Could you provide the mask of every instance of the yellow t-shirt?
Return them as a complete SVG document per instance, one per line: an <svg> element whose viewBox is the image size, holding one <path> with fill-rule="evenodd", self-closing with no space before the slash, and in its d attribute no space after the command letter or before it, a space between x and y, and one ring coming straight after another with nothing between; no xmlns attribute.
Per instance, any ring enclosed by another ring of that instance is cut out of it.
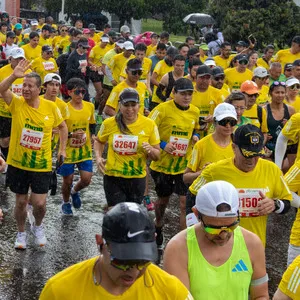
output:
<svg viewBox="0 0 300 300"><path fill-rule="evenodd" d="M12 128L10 140L10 149L7 160L8 164L20 169L38 172L48 172L52 170L52 153L51 148L52 128L56 127L63 122L63 119L57 105L51 101L40 99L40 103L37 109L28 105L24 98L14 95L12 101L9 106L9 110L12 115Z"/></svg>
<svg viewBox="0 0 300 300"><path fill-rule="evenodd" d="M41 47L45 45L50 45L48 46L52 47L52 38L44 39L40 34L39 43L39 44Z"/></svg>
<svg viewBox="0 0 300 300"><path fill-rule="evenodd" d="M54 58L51 57L49 60L46 60L41 57L37 57L39 58L34 59L31 65L32 70L40 75L42 82L44 81L44 77L49 73L54 73L58 72L58 67Z"/></svg>
<svg viewBox="0 0 300 300"><path fill-rule="evenodd" d="M219 54L218 56L215 56L213 57L217 66L219 66L223 68L223 70L227 70L225 69L229 68L230 62L231 62L231 58L230 57L227 59L222 58Z"/></svg>
<svg viewBox="0 0 300 300"><path fill-rule="evenodd" d="M221 93L223 101L224 102L226 98L230 95L230 90L227 84L225 83L224 83L220 91L221 91Z"/></svg>
<svg viewBox="0 0 300 300"><path fill-rule="evenodd" d="M267 133L268 132L267 119L267 114L265 109L264 108L260 108L262 109L262 123L260 123L258 116L257 109L258 111L257 104L254 104L249 110L245 110L243 114L243 116L251 120L251 123L259 128L260 128L263 133Z"/></svg>
<svg viewBox="0 0 300 300"><path fill-rule="evenodd" d="M48 280L40 296L39 300L92 300L96 299L115 300L128 300L143 299L148 300L152 299L159 300L192 300L193 298L185 287L178 278L165 272L154 264L148 266L144 274L135 281L133 285L122 294L117 296L110 293L100 285L95 285L93 277L93 269L98 257L96 257L76 264L60 272Z"/></svg>
<svg viewBox="0 0 300 300"><path fill-rule="evenodd" d="M99 35L95 33L92 37L90 37L97 45L100 41L100 36Z"/></svg>
<svg viewBox="0 0 300 300"><path fill-rule="evenodd" d="M272 60L272 61L281 63L282 69L282 73L284 73L284 68L285 64L289 63L293 63L295 60L300 59L300 52L296 54L292 54L290 51L290 49L283 49L285 50L280 50L277 52Z"/></svg>
<svg viewBox="0 0 300 300"><path fill-rule="evenodd" d="M271 102L271 97L269 95L269 86L263 85L260 91L259 90L259 95L256 100L256 104L259 105L264 105L270 102Z"/></svg>
<svg viewBox="0 0 300 300"><path fill-rule="evenodd" d="M98 139L103 143L108 142L108 150L105 175L127 178L142 178L146 176L146 166L147 154L143 148L141 143L146 142L153 146L154 145L158 145L160 141L158 130L154 121L139 114L138 115L137 121L127 126L130 132L127 134L123 134L119 129L116 122L115 117L107 118L102 124L98 134Z"/></svg>
<svg viewBox="0 0 300 300"><path fill-rule="evenodd" d="M111 58L107 65L110 69L114 80L119 83L120 82L119 78L123 67L127 62L129 60L135 57L132 55L128 58L127 58L122 54L124 53L120 53L118 54L117 54Z"/></svg>
<svg viewBox="0 0 300 300"><path fill-rule="evenodd" d="M102 66L102 60L104 56L109 50L107 47L101 48L99 44L95 46L94 46L91 51L89 55L89 58L93 61L91 62L97 66Z"/></svg>
<svg viewBox="0 0 300 300"><path fill-rule="evenodd" d="M62 39L58 45L57 44L58 49L62 49L62 53L68 53L69 51L69 47L71 43L70 38L71 37L67 37L63 39Z"/></svg>
<svg viewBox="0 0 300 300"><path fill-rule="evenodd" d="M229 87L231 91L235 90L239 90L241 86L241 84L247 80L252 80L253 74L249 69L246 69L245 72L241 73L237 71L237 68L229 68L224 71L225 75L225 83L228 84Z"/></svg>
<svg viewBox="0 0 300 300"><path fill-rule="evenodd" d="M287 122L283 128L281 132L286 138L288 138L290 143L294 144L298 143L297 154L296 161L299 160L300 156L300 143L297 142L299 142L300 132L300 113L296 113L291 116L291 117Z"/></svg>
<svg viewBox="0 0 300 300"><path fill-rule="evenodd" d="M297 160L294 164L284 176L289 188L291 191L299 194L300 190L300 160ZM297 214L292 227L290 237L290 244L294 245L295 246L300 247L300 209L297 209Z"/></svg>
<svg viewBox="0 0 300 300"><path fill-rule="evenodd" d="M153 73L156 73L157 75L157 81L160 82L163 76L169 72L173 71L174 69L174 67L172 66L168 66L165 61L166 60L160 60L156 65L153 71ZM164 102L156 95L157 86L154 86L153 92L152 95L152 102L156 103L160 103Z"/></svg>
<svg viewBox="0 0 300 300"><path fill-rule="evenodd" d="M110 43L110 42L106 45L107 51L109 51L115 48L115 43Z"/></svg>
<svg viewBox="0 0 300 300"><path fill-rule="evenodd" d="M270 66L263 58L259 58L257 61L257 66L259 67L263 67L268 70L269 70Z"/></svg>
<svg viewBox="0 0 300 300"><path fill-rule="evenodd" d="M240 207L239 209L241 218L240 225L246 229L258 235L264 244L266 243L266 238L267 216L251 216L257 212L257 205L261 198L258 191L263 192L268 197L272 199L277 199L292 200L292 196L285 182L281 171L274 163L264 159L259 158L256 167L251 172L244 172L238 169L234 164L234 158L229 158L212 164L206 167L198 178L193 183L189 188L192 194L196 195L198 191L205 183L217 180L224 180L234 185L237 189L239 193L240 203Z"/></svg>
<svg viewBox="0 0 300 300"><path fill-rule="evenodd" d="M202 63L206 62L204 61L209 57L205 55L204 56L200 56L199 58Z"/></svg>
<svg viewBox="0 0 300 300"><path fill-rule="evenodd" d="M125 88L131 88L126 82L126 80L124 80L116 86L115 86L111 92L109 97L106 103L106 105L111 107L117 112L119 109L119 102L118 104L120 92L121 93ZM134 89L138 91L140 103L139 113L143 115L144 113L144 103L146 98L148 98L148 91L146 86L145 83L141 82L137 82L137 87Z"/></svg>
<svg viewBox="0 0 300 300"><path fill-rule="evenodd" d="M162 150L160 158L158 161L152 161L150 167L153 171L161 172L167 174L182 174L185 170L192 151L192 142L191 140L194 129L199 129L199 109L191 104L188 110L181 110L175 106L173 99L155 107L151 112L149 116L157 124L161 140L161 141L175 143L177 150L170 154Z"/></svg>
<svg viewBox="0 0 300 300"><path fill-rule="evenodd" d="M297 95L295 101L293 102L288 102L285 98L284 103L290 106L294 107L296 113L300 112L300 95Z"/></svg>
<svg viewBox="0 0 300 300"><path fill-rule="evenodd" d="M140 78L140 82L141 81L145 83L146 83L147 77L151 70L152 64L152 60L146 57L143 59L142 66L142 70L143 72ZM126 67L128 66L124 65L122 70L120 76L125 79L127 78Z"/></svg>
<svg viewBox="0 0 300 300"><path fill-rule="evenodd" d="M19 78L15 80L11 86L11 91L18 96L21 96L22 94L22 88L24 79L23 78ZM9 77L13 72L13 70L10 63L0 69L0 82L2 82L5 78ZM9 111L8 107L3 98L0 97L0 116L8 118L11 118L11 114ZM30 70L30 69L25 72L27 74L33 71Z"/></svg>
<svg viewBox="0 0 300 300"><path fill-rule="evenodd" d="M25 56L27 60L31 61L39 57L41 57L42 49L43 48L39 45L38 45L34 48L32 48L30 44L25 44L27 45L24 45L20 48L24 48L23 49L25 53Z"/></svg>
<svg viewBox="0 0 300 300"><path fill-rule="evenodd" d="M54 58L56 58L60 55L58 51L59 47L60 44L63 39L69 39L68 35L67 37L63 37L59 35L57 36L55 36L52 41L53 54Z"/></svg>
<svg viewBox="0 0 300 300"><path fill-rule="evenodd" d="M157 49L157 45L154 45L154 46L151 44L147 46L146 56L149 57L153 55L155 55Z"/></svg>
<svg viewBox="0 0 300 300"><path fill-rule="evenodd" d="M3 34L1 31L0 33L0 38L1 44L5 44L6 42L6 34Z"/></svg>
<svg viewBox="0 0 300 300"><path fill-rule="evenodd" d="M195 88L194 93L193 91L192 101L191 103L197 107L200 111L200 116L204 116L213 115L214 110L216 106L224 101L221 90L215 88L211 86L209 86L207 90L204 92L200 92Z"/></svg>
<svg viewBox="0 0 300 300"><path fill-rule="evenodd" d="M229 158L234 156L234 154L231 141L228 146L224 147L220 146L215 142L212 133L200 140L194 145L191 158L188 163L187 167L193 171L193 172L197 172L202 169L205 164L210 163L216 162L223 159Z"/></svg>
<svg viewBox="0 0 300 300"><path fill-rule="evenodd" d="M94 111L94 106L91 102L82 101L83 107L82 109L78 110L73 107L70 102L67 103L69 112L70 113L69 117L66 121L65 119L69 134L70 133L81 129L85 132L84 136L80 139L78 139L71 137L68 140L66 150L66 154L67 156L64 163L72 164L92 159L92 153L91 138L89 126L91 124L95 124Z"/></svg>
<svg viewBox="0 0 300 300"><path fill-rule="evenodd" d="M292 263L284 273L280 283L279 286L280 291L290 298L291 299L295 300L299 300L300 298L300 284L299 286L300 274L299 270L300 268L300 255L298 255L294 260Z"/></svg>

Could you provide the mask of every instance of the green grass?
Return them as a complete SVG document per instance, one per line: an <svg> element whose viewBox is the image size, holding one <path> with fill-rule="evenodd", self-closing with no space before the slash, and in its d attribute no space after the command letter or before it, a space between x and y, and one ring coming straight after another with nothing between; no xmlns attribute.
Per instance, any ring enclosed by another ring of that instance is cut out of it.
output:
<svg viewBox="0 0 300 300"><path fill-rule="evenodd" d="M157 33L160 34L163 30L163 21L161 21L153 19L143 19L142 22L142 32L148 31L152 31ZM170 36L170 40L172 43L179 42L184 42L186 37L186 36L177 35L171 34Z"/></svg>

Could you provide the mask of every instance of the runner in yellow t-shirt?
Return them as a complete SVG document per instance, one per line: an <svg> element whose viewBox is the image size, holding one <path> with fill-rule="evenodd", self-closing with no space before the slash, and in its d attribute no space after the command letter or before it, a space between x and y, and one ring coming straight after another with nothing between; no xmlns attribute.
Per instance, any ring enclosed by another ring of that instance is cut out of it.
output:
<svg viewBox="0 0 300 300"><path fill-rule="evenodd" d="M42 28L39 41L39 45L42 46L46 45L51 46L52 46L52 40L51 36L52 30L53 30L51 26L47 24L45 24Z"/></svg>
<svg viewBox="0 0 300 300"><path fill-rule="evenodd" d="M284 213L288 211L292 197L280 169L272 162L258 157L264 155L263 146L264 148L264 140L263 135L257 127L251 124L247 124L237 128L234 134L233 141L234 158L230 158L207 166L189 188L192 195L187 203L187 213L190 213L197 193L201 186L208 182L216 180L224 180L233 184L238 189L240 200L240 206L241 226L259 236L265 246L266 242L266 237L267 215L275 211L277 213Z"/></svg>
<svg viewBox="0 0 300 300"><path fill-rule="evenodd" d="M257 64L259 67L263 67L268 71L270 67L271 60L273 56L275 49L273 45L267 45L265 49L264 48L264 53L262 57L257 60Z"/></svg>
<svg viewBox="0 0 300 300"><path fill-rule="evenodd" d="M121 202L133 202L142 203L145 189L146 179L146 162L147 158L155 161L159 159L160 149L159 145L160 141L157 127L154 121L139 114L139 95L136 89L130 88L125 88L118 96L120 105L120 109L116 116L105 120L102 124L95 143L95 151L97 163L100 172L104 174L104 188L108 207L111 207ZM108 144L108 152L106 160L102 158L103 151L106 143Z"/></svg>
<svg viewBox="0 0 300 300"><path fill-rule="evenodd" d="M53 54L54 58L57 58L62 52L63 46L61 49L60 46L62 44L66 42L64 41L69 41L68 28L67 26L63 25L59 28L59 35L55 36L52 41Z"/></svg>
<svg viewBox="0 0 300 300"><path fill-rule="evenodd" d="M274 295L273 300L296 300L300 299L299 297L300 293L300 284L299 286L300 275L299 271L300 265L300 255L296 257L292 263L287 269L283 275L277 290Z"/></svg>
<svg viewBox="0 0 300 300"><path fill-rule="evenodd" d="M151 171L151 175L155 183L155 188L158 198L156 202L156 211L157 243L158 247L162 247L163 239L162 230L164 213L170 197L173 192L179 195L180 207L180 222L181 228L185 228L185 205L187 188L183 181L183 175L192 152L192 143L198 141L199 137L197 132L199 128L199 109L191 104L193 91L194 90L192 82L188 79L184 78L180 78L175 82L174 89L174 99L161 104L156 107L151 112L149 116L157 124L161 140L160 146L162 150L160 159L157 161L152 161L150 167Z"/></svg>
<svg viewBox="0 0 300 300"><path fill-rule="evenodd" d="M65 120L68 130L68 140L66 150L66 156L64 164L59 168L58 173L63 176L62 193L63 197L63 201L61 209L64 215L73 215L72 206L69 201L71 195L73 207L77 209L81 208L81 201L79 193L81 190L89 186L93 172L92 157L92 148L91 141L95 133L94 104L82 100L87 90L87 88L84 81L78 78L73 78L67 81L68 92L71 98L70 102L68 102L69 118ZM78 167L80 178L74 186L73 184L73 180L75 164Z"/></svg>
<svg viewBox="0 0 300 300"><path fill-rule="evenodd" d="M247 67L249 62L248 56L242 54L237 56L237 63L238 61L237 67L225 70L225 82L229 87L231 91L234 90L239 90L243 82L247 80L252 80L253 74Z"/></svg>
<svg viewBox="0 0 300 300"><path fill-rule="evenodd" d="M40 75L42 79L49 73L53 73L57 72L58 74L58 67L55 60L52 56L53 56L53 51L51 47L47 45L46 45L42 47L42 52L41 57L39 57L33 60L31 67L33 71L34 71Z"/></svg>
<svg viewBox="0 0 300 300"><path fill-rule="evenodd" d="M289 77L291 78L287 79L286 84L287 89L286 90L286 100L283 102L285 103L293 107L294 107L296 113L299 112L300 112L300 93L299 95L300 87L300 82L297 78L293 77Z"/></svg>
<svg viewBox="0 0 300 300"><path fill-rule="evenodd" d="M211 85L215 88L219 89L221 92L221 96L223 101L229 96L230 92L230 90L227 84L224 83L225 79L225 76L224 71L222 68L222 67L217 66L212 69Z"/></svg>
<svg viewBox="0 0 300 300"><path fill-rule="evenodd" d="M39 34L36 32L31 32L29 35L29 43L20 47L24 50L26 59L30 61L34 60L36 58L40 57L42 52L42 48L39 44Z"/></svg>
<svg viewBox="0 0 300 300"><path fill-rule="evenodd" d="M229 42L225 42L221 44L220 48L221 54L213 57L217 66L222 67L224 71L225 70L230 67L229 66L231 61L230 55L232 48L231 50L231 45Z"/></svg>
<svg viewBox="0 0 300 300"><path fill-rule="evenodd" d="M193 298L180 280L164 271L150 262L156 261L157 255L157 251L155 243L155 228L153 223L145 208L135 203L124 202L117 205L106 214L103 219L102 230L102 235L96 233L96 244L100 252L98 256L74 265L57 274L47 282L40 296L40 300L47 300L60 299L69 300L78 299L78 295L83 299L130 300L135 299L178 300L192 300Z"/></svg>
<svg viewBox="0 0 300 300"><path fill-rule="evenodd" d="M151 44L147 46L146 57L151 57L149 56L155 55L157 49L158 39L159 38L158 34L153 32L150 36L151 42Z"/></svg>
<svg viewBox="0 0 300 300"><path fill-rule="evenodd" d="M52 128L58 126L60 131L60 148L58 153L58 157L65 157L66 153L65 151L67 134L67 129L58 108L53 102L45 100L42 101L39 97L41 86L41 78L35 73L24 74L30 68L30 63L23 58L14 69L13 73L0 83L0 92L8 106L12 116L12 133L10 141L10 149L7 162L9 166L7 173L9 187L16 195L16 202L15 213L17 222L18 232L15 244L15 248L20 249L26 249L26 239L25 224L26 218L24 214L29 197L28 192L30 187L31 191L30 200L33 207L33 214L35 218L35 224L30 228L35 237L35 243L40 246L44 246L47 242L42 223L45 214L46 200L50 182L52 166L51 138L52 134ZM17 96L8 89L16 79L24 77L21 97Z"/></svg>
<svg viewBox="0 0 300 300"><path fill-rule="evenodd" d="M113 89L107 101L103 111L107 117L114 116L117 112L119 107L118 106L119 96L121 92L122 92L124 88L128 88L130 87L135 89L138 91L140 104L139 105L139 110L140 114L144 115L145 114L149 114L149 112L145 110L145 102L149 96L148 95L148 91L146 85L142 82L138 81L142 73L142 66L140 60L136 58L133 59L131 59L127 62L127 66L126 70L127 74L127 78L116 86Z"/></svg>
<svg viewBox="0 0 300 300"><path fill-rule="evenodd" d="M268 82L269 78L269 74L267 70L263 67L256 67L253 72L253 76L252 80L257 84L258 90L258 96L256 100L256 104L262 106L270 102L271 100L269 94L269 86L267 82Z"/></svg>

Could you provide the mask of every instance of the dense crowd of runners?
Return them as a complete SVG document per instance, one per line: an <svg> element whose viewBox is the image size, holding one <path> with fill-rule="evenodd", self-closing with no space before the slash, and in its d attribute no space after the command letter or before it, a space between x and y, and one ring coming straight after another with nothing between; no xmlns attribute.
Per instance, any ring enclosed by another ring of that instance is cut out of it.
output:
<svg viewBox="0 0 300 300"><path fill-rule="evenodd" d="M122 26L117 34L108 23L99 33L93 23L84 28L80 19L73 26L55 25L52 17L20 22L2 12L0 28L1 51L0 86L0 169L6 176L5 184L16 195L15 214L17 233L14 248L23 250L27 248L26 222L28 218L37 247L44 247L47 242L43 221L46 211L48 192L53 180L52 164L53 154L57 157L56 171L62 178L60 210L64 216L73 216L73 209L84 209L84 202L79 191L89 187L93 174L93 157L99 171L103 176L103 187L107 203L107 212L104 217L101 235L95 235L100 256L72 266L51 278L43 289L40 299L225 299L269 299L265 254L268 214L284 214L292 207L300 207L300 167L299 163L300 109L300 35L295 35L289 48L277 51L274 45L267 45L262 55L255 50L256 42L254 38L234 44L225 41L221 33L214 39L197 45L192 37L187 37L185 42L176 47L171 44L168 32L143 34L134 40L127 25ZM300 299L300 212L298 212L292 228L288 253L288 267L274 296L275 300ZM181 231L168 242L163 258L163 271L152 263L159 264L164 246L164 215L172 193L179 195L180 227ZM150 177L154 182L157 199L150 199L148 188ZM75 167L79 172L79 180L74 182ZM95 96L91 98L89 86L95 88ZM148 213L152 209L155 213L154 223ZM0 218L5 217L0 208Z"/></svg>

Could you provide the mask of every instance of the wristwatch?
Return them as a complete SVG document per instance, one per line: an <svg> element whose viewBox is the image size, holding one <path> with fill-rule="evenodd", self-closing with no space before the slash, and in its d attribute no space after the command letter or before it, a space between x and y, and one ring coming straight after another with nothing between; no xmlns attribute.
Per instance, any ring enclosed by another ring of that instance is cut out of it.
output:
<svg viewBox="0 0 300 300"><path fill-rule="evenodd" d="M74 132L69 132L68 134L68 138L71 138L73 133Z"/></svg>
<svg viewBox="0 0 300 300"><path fill-rule="evenodd" d="M274 203L275 207L273 211L274 212L278 210L278 208L279 210L281 206L280 201L279 199L274 199Z"/></svg>

